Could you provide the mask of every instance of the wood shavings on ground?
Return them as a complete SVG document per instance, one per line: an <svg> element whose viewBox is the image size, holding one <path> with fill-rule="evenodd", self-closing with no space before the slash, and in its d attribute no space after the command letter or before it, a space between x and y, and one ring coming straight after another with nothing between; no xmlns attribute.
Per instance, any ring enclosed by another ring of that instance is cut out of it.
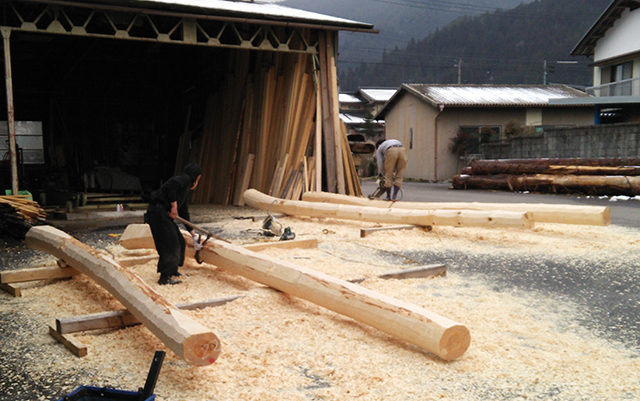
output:
<svg viewBox="0 0 640 401"><path fill-rule="evenodd" d="M188 260L181 270L183 283L175 286L158 286L155 261L129 268L172 303L199 301L239 294L245 296L222 306L184 312L211 329L221 338L223 351L217 363L206 367L193 367L177 357L143 326L75 334L76 338L89 346L89 355L78 359L48 337L43 327L33 334L56 354L55 368L49 365L38 368L73 374L80 381L66 390L85 384L134 390L143 385L155 350L168 350L156 389L158 400L331 400L348 399L375 400L472 400L538 399L551 400L616 400L640 398L640 363L637 342L625 343L610 332L585 323L585 311L594 301L580 285L558 285L569 279L552 271L553 261L559 264L558 272L570 270L587 281L600 274L606 277L636 273L640 264L633 259L640 249L640 232L614 227L594 227L541 224L532 230L435 227L433 231L411 230L378 232L360 239L358 229L380 225L326 219L280 218L282 225L291 227L298 239L318 238L318 249L268 249L263 253L346 280L365 278L361 286L417 305L466 325L471 330L471 346L462 357L450 363L368 326L315 305L229 273L218 267ZM123 306L88 278L81 276L24 291L23 311L49 324L56 318L119 309ZM192 212L208 226L222 229L220 234L238 244L269 240L255 234L262 223L231 218L240 209L199 206ZM446 261L447 276L429 279L383 280L375 276L392 271ZM149 251L127 251L115 244L107 248L118 258L148 255ZM216 217L209 226L207 215ZM523 280L513 282L506 275Z"/></svg>

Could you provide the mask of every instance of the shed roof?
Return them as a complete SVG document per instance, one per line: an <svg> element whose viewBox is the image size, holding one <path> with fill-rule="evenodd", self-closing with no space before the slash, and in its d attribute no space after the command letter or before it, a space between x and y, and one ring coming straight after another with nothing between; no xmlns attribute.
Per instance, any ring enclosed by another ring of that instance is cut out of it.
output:
<svg viewBox="0 0 640 401"><path fill-rule="evenodd" d="M435 107L443 106L448 107L542 107L551 106L550 100L585 97L591 97L586 93L565 85L479 85L403 84L378 114L375 118L383 118L386 113L393 105L402 93L410 93ZM559 103L552 106L560 106Z"/></svg>
<svg viewBox="0 0 640 401"><path fill-rule="evenodd" d="M636 0L613 0L609 6L592 26L572 51L570 55L579 55L590 56L594 55L595 48L597 43L605 34L608 29L612 27L626 9L634 10L640 7L640 1Z"/></svg>
<svg viewBox="0 0 640 401"><path fill-rule="evenodd" d="M355 96L351 94L345 93L340 93L339 96L339 103L362 103L362 100Z"/></svg>
<svg viewBox="0 0 640 401"><path fill-rule="evenodd" d="M72 1L66 3L89 4L104 6L117 6L131 8L160 10L189 13L224 16L228 17L277 21L283 21L316 25L327 28L331 27L340 29L373 31L373 25L365 23L327 15L281 6L270 1L250 1L212 0L90 0ZM56 3L56 0L47 2Z"/></svg>
<svg viewBox="0 0 640 401"><path fill-rule="evenodd" d="M390 89L374 88L360 88L359 91L365 97L372 101L379 102L386 102L397 92L397 88Z"/></svg>

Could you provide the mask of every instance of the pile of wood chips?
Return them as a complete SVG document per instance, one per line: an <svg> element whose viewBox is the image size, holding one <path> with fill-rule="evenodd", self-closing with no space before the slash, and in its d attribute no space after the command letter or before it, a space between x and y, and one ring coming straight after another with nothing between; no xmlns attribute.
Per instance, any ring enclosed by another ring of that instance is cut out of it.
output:
<svg viewBox="0 0 640 401"><path fill-rule="evenodd" d="M374 277L385 272L432 262L420 260L420 254L441 255L456 252L472 255L511 255L526 269L528 261L547 254L600 266L605 259L609 274L628 267L640 249L640 232L614 227L594 227L542 224L531 230L438 227L431 232L419 230L379 232L360 239L359 228L377 225L328 219L286 218L281 221L296 232L298 238L319 238L318 249L265 250L269 255L343 279L366 278L361 286L415 304L466 325L471 330L471 347L460 359L447 363L435 356L343 316L223 271L224 266L200 265L189 259L181 269L183 284L159 287L154 261L130 268L173 304L241 294L245 296L222 306L184 312L214 331L222 341L223 350L219 361L207 367L190 366L168 350L155 392L160 400L389 400L501 400L508 399L583 400L640 399L640 359L637 350L604 338L579 324L577 316L580 306L566 299L498 287L479 276L462 274L460 265L449 262L447 276L429 279L385 280ZM142 325L119 330L88 332L75 336L89 346L89 355L79 359L54 343L42 352L55 354L55 368L64 373L74 372L84 384L130 389L142 387L154 351L167 348ZM110 294L81 274L71 280L23 291L29 313L48 324L57 318L122 308ZM255 234L261 223L231 217L238 210L206 210L219 221L214 226L222 229L225 237L239 245L266 239ZM119 259L152 254L144 250L128 251L115 244L108 249ZM55 369L49 365L31 368L30 379L37 381L39 370ZM33 336L48 336L44 328ZM196 209L192 215L205 213Z"/></svg>

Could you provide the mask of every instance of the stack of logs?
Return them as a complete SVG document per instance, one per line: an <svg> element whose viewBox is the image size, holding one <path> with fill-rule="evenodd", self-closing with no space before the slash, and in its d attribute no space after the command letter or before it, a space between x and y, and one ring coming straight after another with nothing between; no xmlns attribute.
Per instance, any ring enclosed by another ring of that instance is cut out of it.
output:
<svg viewBox="0 0 640 401"><path fill-rule="evenodd" d="M553 193L581 193L589 195L601 195L610 196L621 195L634 196L640 194L640 159L604 158L591 159L585 158L575 158L573 159L544 159L478 160L473 162L471 166L463 169L461 174L454 177L452 186L456 189L489 189L519 191L531 191Z"/></svg>
<svg viewBox="0 0 640 401"><path fill-rule="evenodd" d="M200 183L193 196L193 203L242 204L242 195L247 188L254 188L279 198L299 199L304 191L321 190L323 183L322 166L332 171L339 192L354 195L362 195L357 174L349 148L345 130L338 116L337 89L334 60L330 58L332 68L316 69L318 60L307 54L267 53L257 55L247 52L238 56L218 92L209 96L201 135L196 138L187 128L180 141L176 166L177 172L189 162L196 162L204 168ZM326 143L328 134L332 140ZM251 57L261 58L254 61Z"/></svg>

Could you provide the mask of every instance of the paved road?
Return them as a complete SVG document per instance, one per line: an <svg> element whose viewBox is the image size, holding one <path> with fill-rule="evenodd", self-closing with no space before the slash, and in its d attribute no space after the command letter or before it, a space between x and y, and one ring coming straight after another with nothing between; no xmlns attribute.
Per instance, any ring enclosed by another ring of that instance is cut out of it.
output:
<svg viewBox="0 0 640 401"><path fill-rule="evenodd" d="M609 197L605 198L589 197L582 195L556 195L484 190L459 190L453 189L450 183L404 182L402 190L402 200L416 202L476 202L499 203L532 203L585 205L598 206L608 206L611 211L611 223L627 227L640 228L640 200L622 200L614 201ZM364 196L374 193L376 186L375 181L368 179L361 182Z"/></svg>

